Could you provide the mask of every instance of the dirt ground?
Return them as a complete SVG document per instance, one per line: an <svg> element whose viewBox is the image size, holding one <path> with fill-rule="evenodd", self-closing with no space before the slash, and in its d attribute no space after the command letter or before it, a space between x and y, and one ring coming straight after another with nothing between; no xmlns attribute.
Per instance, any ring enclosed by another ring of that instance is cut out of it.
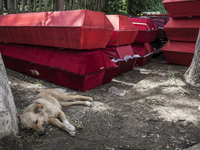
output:
<svg viewBox="0 0 200 150"><path fill-rule="evenodd" d="M77 127L77 133L75 137L71 137L67 132L50 125L47 126L47 132L43 137L26 130L21 130L18 136L11 135L4 138L0 141L0 149L5 150L63 150L152 150L179 150L187 148L200 142L200 122L199 115L200 111L198 108L200 105L200 88L192 86L184 82L182 77L189 66L184 66L168 64L163 54L153 58L149 63L142 67L135 67L133 70L116 77L109 83L83 93L35 78L7 69L8 76L18 113L22 113L23 109L30 104L35 95L41 91L48 88L64 88L71 94L79 94L93 97L92 107L78 106L62 107L69 121ZM125 96L117 96L108 92L109 88L113 86L127 91Z"/></svg>

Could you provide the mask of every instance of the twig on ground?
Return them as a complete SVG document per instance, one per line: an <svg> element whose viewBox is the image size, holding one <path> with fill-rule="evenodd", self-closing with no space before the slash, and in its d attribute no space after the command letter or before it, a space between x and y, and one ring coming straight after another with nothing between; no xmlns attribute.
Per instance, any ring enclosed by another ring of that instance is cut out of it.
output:
<svg viewBox="0 0 200 150"><path fill-rule="evenodd" d="M90 110L90 113L99 118L103 120L110 126L112 125L108 122L108 121L103 118L99 116L98 116L92 112Z"/></svg>

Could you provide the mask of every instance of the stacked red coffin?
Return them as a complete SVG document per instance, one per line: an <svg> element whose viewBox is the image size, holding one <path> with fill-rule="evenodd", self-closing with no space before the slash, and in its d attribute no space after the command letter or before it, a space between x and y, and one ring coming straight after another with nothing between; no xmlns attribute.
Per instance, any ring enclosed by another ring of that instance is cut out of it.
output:
<svg viewBox="0 0 200 150"><path fill-rule="evenodd" d="M137 58L134 57L135 54L132 49L131 45L125 45L123 46L118 46L116 47L112 46L108 46L105 48L100 49L96 49L97 51L101 51L105 53L110 59L111 57L111 61L113 61L118 67L116 71L115 77L116 76L123 73L127 72L133 69L136 63L137 59Z"/></svg>
<svg viewBox="0 0 200 150"><path fill-rule="evenodd" d="M0 38L0 42L4 42L26 44L30 44L47 46L67 48L74 49L83 49L102 48L106 47L109 39L113 32L113 26L107 18L104 13L87 10L75 10L71 11L67 11L47 12L29 13L23 14L1 15L0 18L0 31L1 35Z"/></svg>
<svg viewBox="0 0 200 150"><path fill-rule="evenodd" d="M180 41L195 42L198 36L198 34L200 26L200 18L171 18L169 22L165 25L164 29L166 33L169 40L172 41Z"/></svg>
<svg viewBox="0 0 200 150"><path fill-rule="evenodd" d="M188 65L188 66L190 65L193 58L194 53L195 49L195 42L172 42L168 41L164 46L162 49L163 53L164 54L166 58L168 63L178 64L183 65Z"/></svg>
<svg viewBox="0 0 200 150"><path fill-rule="evenodd" d="M148 43L155 40L157 36L158 30L157 26L154 23L150 18L129 18L129 19L132 23L133 24L137 27L138 31L138 32L137 36L135 40L132 44L133 51L137 54L139 54L138 51L138 46L140 50L141 51L143 52L139 53L142 54L140 59L139 57L135 65L142 66L146 64L146 63L150 61L155 51L151 45Z"/></svg>
<svg viewBox="0 0 200 150"><path fill-rule="evenodd" d="M117 46L121 45L125 45L130 44L134 42L138 32L137 28L134 26L128 18L127 16L119 15L106 15L107 17L114 27L114 31L107 44L108 45Z"/></svg>
<svg viewBox="0 0 200 150"><path fill-rule="evenodd" d="M153 47L148 43L133 43L132 46L132 50L133 48L134 52L140 56L140 58L137 58L137 60L136 65L141 66L142 66L148 63L151 59L155 51Z"/></svg>
<svg viewBox="0 0 200 150"><path fill-rule="evenodd" d="M86 10L74 10L72 11L44 12L36 13L18 14L12 15L0 16L0 42L17 43L17 44L12 44L6 45L0 44L0 48L4 61L6 67L55 83L64 86L81 91L85 91L109 82L114 76L116 72L116 64L110 60L109 57L102 52L88 51L88 49L101 48L105 48L114 30L114 28L104 13ZM31 44L33 45L21 45L18 44ZM61 48L63 49L52 48L57 47ZM51 47L45 47L43 46L53 46Z"/></svg>
<svg viewBox="0 0 200 150"><path fill-rule="evenodd" d="M167 36L164 30L164 27L166 24L170 19L171 18L167 15L169 14L159 14L161 15L152 16L150 17L154 23L155 23L158 28L158 33L155 41L154 41L150 43L155 50L156 50L155 54L157 54L161 53L161 49L166 43L168 41Z"/></svg>
<svg viewBox="0 0 200 150"><path fill-rule="evenodd" d="M81 91L85 91L109 82L111 81L115 74L116 70L116 66L103 52L99 51L95 52L91 51L79 51L65 50L61 50L54 48L45 47L39 46L21 45L17 44L11 44L5 45L0 43L0 50L6 67L38 78L42 79L64 86L77 90Z"/></svg>
<svg viewBox="0 0 200 150"><path fill-rule="evenodd" d="M150 18L129 18L129 19L132 23L133 24L137 27L138 31L138 33L134 42L145 43L151 42L155 40L157 36L158 29L157 27L154 23Z"/></svg>
<svg viewBox="0 0 200 150"><path fill-rule="evenodd" d="M190 0L192 1L186 0L164 0L163 2L171 17L180 17L178 18L171 18L169 22L165 25L164 29L166 33L169 40L167 44L162 48L163 53L164 53L168 63L171 63L183 65L190 65L191 63L195 48L195 44L198 34L200 26L200 18L198 17L192 17L195 16L200 16L199 11L196 6L200 4L200 1ZM175 7L177 7L175 12Z"/></svg>
<svg viewBox="0 0 200 150"><path fill-rule="evenodd" d="M171 18L172 17L180 17L195 16L199 16L200 12L199 5L200 7L200 1L198 0L164 0L163 3L168 12Z"/></svg>
<svg viewBox="0 0 200 150"><path fill-rule="evenodd" d="M107 56L111 58L116 64L118 67L115 75L118 75L124 73L133 69L135 65L136 59L132 57L134 54L134 53L130 45L135 39L138 32L137 29L131 22L128 18L127 16L119 15L107 15L108 18L114 27L114 31L111 37L110 38L106 48L101 49L97 49L107 54Z"/></svg>
<svg viewBox="0 0 200 150"><path fill-rule="evenodd" d="M166 24L170 19L170 17L166 15L163 14L163 17L162 15L160 16L154 16L150 17L151 19L158 28L157 38L156 36L157 39L162 39L167 37L167 36L164 30L164 27Z"/></svg>

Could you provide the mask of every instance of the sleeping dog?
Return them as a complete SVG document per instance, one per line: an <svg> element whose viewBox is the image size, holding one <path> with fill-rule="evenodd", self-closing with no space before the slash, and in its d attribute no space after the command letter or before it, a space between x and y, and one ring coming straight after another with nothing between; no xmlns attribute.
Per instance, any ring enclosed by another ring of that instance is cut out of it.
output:
<svg viewBox="0 0 200 150"><path fill-rule="evenodd" d="M26 108L25 109L21 115L18 115L19 121L21 125L22 130L23 128L36 132L40 135L42 135L45 133L45 129L44 125L47 124L51 124L56 126L62 129L67 131L70 135L74 136L75 134L75 127L68 122L65 115L61 109L61 106L82 105L90 106L92 102L88 102L94 100L90 97L89 97L78 95L71 95L67 94L64 90L60 89L47 89L38 94L32 104L31 104ZM77 99L81 99L86 101L75 101L69 102L70 100L74 100Z"/></svg>

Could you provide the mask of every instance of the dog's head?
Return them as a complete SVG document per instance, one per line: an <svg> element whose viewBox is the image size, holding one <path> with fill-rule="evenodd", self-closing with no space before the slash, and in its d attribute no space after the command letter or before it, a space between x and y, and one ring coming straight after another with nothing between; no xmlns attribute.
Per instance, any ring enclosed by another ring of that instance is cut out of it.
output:
<svg viewBox="0 0 200 150"><path fill-rule="evenodd" d="M18 114L19 121L21 125L21 128L24 129L25 129L36 132L40 135L43 135L45 132L44 124L45 122L43 114L41 111L41 110L43 107L41 104L37 103L33 104L32 104L28 107L29 108L24 110L23 114L19 115Z"/></svg>

